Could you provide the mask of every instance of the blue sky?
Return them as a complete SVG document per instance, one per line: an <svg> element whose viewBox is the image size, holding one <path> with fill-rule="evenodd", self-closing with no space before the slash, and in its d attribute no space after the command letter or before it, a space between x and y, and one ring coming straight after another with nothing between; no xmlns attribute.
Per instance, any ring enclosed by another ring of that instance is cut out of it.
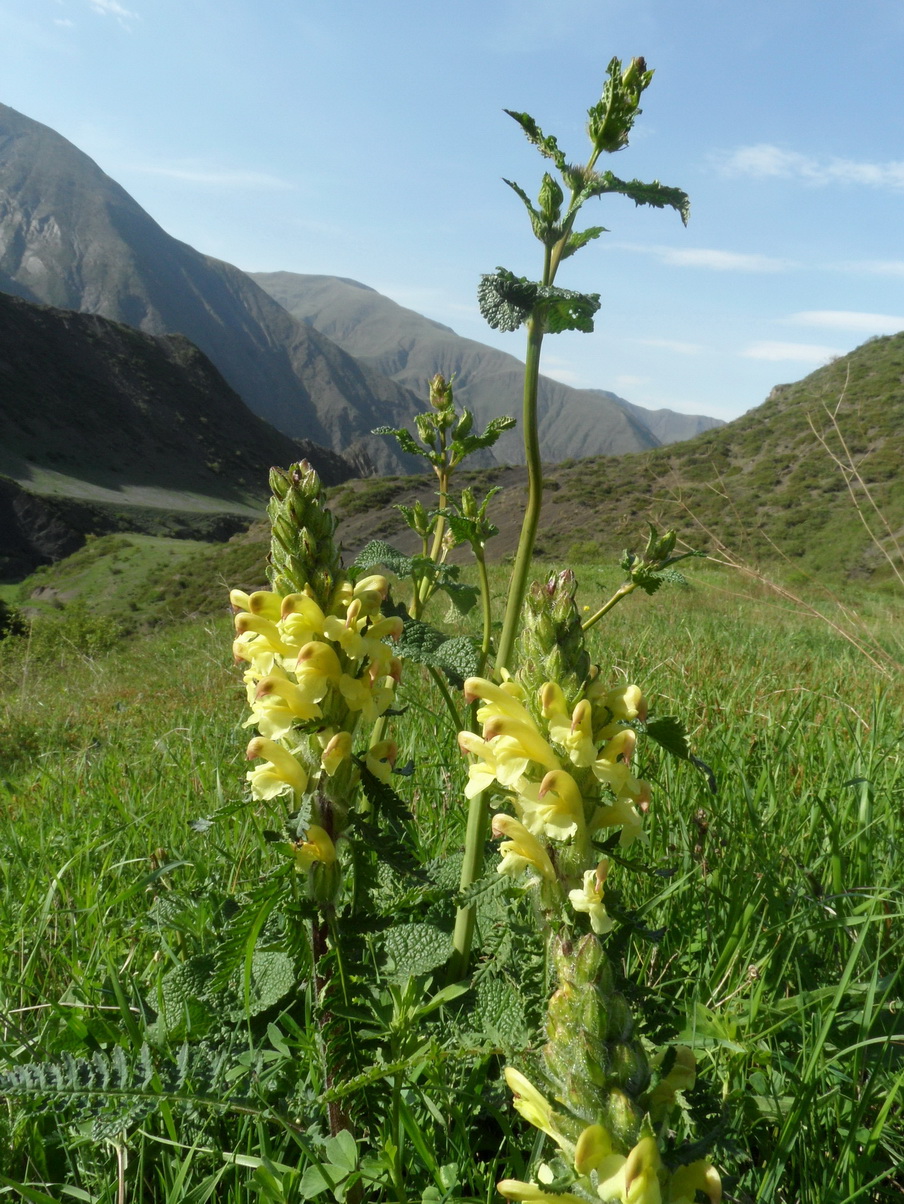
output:
<svg viewBox="0 0 904 1204"><path fill-rule="evenodd" d="M774 384L794 380L873 335L904 330L904 0L529 0L153 0L0 0L0 38L7 49L0 100L63 133L125 187L170 234L247 270L325 273L354 278L466 335L521 355L522 335L495 335L480 319L474 295L480 274L502 265L521 275L538 276L541 258L520 204L502 176L536 194L544 164L503 109L529 110L575 161L586 157L585 112L597 98L609 57L643 55L656 71L630 146L603 165L625 178L659 179L691 194L691 223L611 197L586 206L586 224L603 224L611 231L564 265L556 283L603 296L595 332L546 339L544 371L570 384L611 389L637 404L732 418L763 401Z"/></svg>

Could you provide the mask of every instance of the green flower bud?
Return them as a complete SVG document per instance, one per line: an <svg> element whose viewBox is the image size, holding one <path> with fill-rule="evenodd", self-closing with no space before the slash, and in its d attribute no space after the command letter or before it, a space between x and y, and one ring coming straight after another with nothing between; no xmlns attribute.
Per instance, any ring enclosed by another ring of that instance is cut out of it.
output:
<svg viewBox="0 0 904 1204"><path fill-rule="evenodd" d="M334 583L341 573L339 551L333 539L337 520L325 506L322 484L316 472L307 461L301 461L285 471L275 468L271 470L270 483L273 495L267 509L271 524L271 547L269 559L268 576L273 590L282 596L302 592L309 585L318 603L324 608L328 607Z"/></svg>
<svg viewBox="0 0 904 1204"><path fill-rule="evenodd" d="M559 221L564 194L559 184L549 173L545 173L543 179L539 194L539 203L542 214L551 225Z"/></svg>
<svg viewBox="0 0 904 1204"><path fill-rule="evenodd" d="M429 382L429 403L435 410L444 410L450 408L453 403L453 392L451 378L448 382L441 374L437 373Z"/></svg>
<svg viewBox="0 0 904 1204"><path fill-rule="evenodd" d="M574 600L577 586L576 578L570 569L551 576L545 583L534 583L525 600L519 677L526 690L530 705L535 706L540 688L548 681L557 682L563 690L569 710L577 699L590 668L589 656L586 650L580 617Z"/></svg>

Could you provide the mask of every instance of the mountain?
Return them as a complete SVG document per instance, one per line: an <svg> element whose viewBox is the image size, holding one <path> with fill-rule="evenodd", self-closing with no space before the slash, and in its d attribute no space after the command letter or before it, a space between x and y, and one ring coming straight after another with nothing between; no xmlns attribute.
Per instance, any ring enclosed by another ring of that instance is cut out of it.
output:
<svg viewBox="0 0 904 1204"><path fill-rule="evenodd" d="M20 576L40 562L73 552L88 532L131 530L224 539L260 515L267 497L268 467L309 457L327 483L336 483L353 474L353 467L336 454L286 436L250 412L207 358L183 335L151 336L98 316L37 305L0 293L0 421L4 437L0 449L0 576Z"/></svg>
<svg viewBox="0 0 904 1204"><path fill-rule="evenodd" d="M425 398L425 384L436 372L455 377L455 400L473 410L482 426L492 416L504 413L519 416L524 365L514 356L458 335L449 328L401 306L359 282L338 277L275 272L249 275L296 318L302 319L363 363ZM716 419L664 410L648 411L604 390L576 389L542 376L538 404L544 456L552 462L579 456L627 453L687 439L700 432L723 425ZM493 451L497 462L523 463L521 434L516 430L504 434Z"/></svg>
<svg viewBox="0 0 904 1204"><path fill-rule="evenodd" d="M202 254L170 236L87 156L52 130L0 104L0 288L35 302L98 314L151 334L182 333L206 354L251 410L290 436L311 439L356 460L361 471L397 471L407 466L389 441L368 433L380 423L403 424L419 407L419 401L403 387L357 361L310 326L295 319L236 267Z"/></svg>
<svg viewBox="0 0 904 1204"><path fill-rule="evenodd" d="M721 545L748 564L783 562L785 574L799 572L825 580L883 581L893 576L884 551L901 567L904 550L904 338L904 334L874 339L796 383L776 386L763 404L721 428L707 431L688 441L620 457L599 457L544 467L546 490L536 555L615 564L622 547L643 548L648 518L676 529L689 546L716 553ZM377 537L414 552L417 546L393 504L434 501L436 483L425 477L398 481L349 481L334 490L331 504L341 520L339 533L350 553ZM467 475L479 498L491 484L503 488L491 503L491 516L501 533L489 543L488 554L497 559L516 547L525 491L526 469L498 467ZM877 542L866 532L866 522L877 535ZM837 460L855 467L843 472Z"/></svg>

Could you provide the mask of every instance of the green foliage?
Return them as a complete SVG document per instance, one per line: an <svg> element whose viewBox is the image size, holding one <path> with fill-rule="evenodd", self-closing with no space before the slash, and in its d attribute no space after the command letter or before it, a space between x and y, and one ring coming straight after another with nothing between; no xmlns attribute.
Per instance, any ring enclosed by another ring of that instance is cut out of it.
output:
<svg viewBox="0 0 904 1204"><path fill-rule="evenodd" d="M578 330L589 334L593 329L593 317L600 305L600 294L583 294L549 285L535 283L523 277L519 278L509 271L500 267L495 274L482 276L478 291L478 304L482 315L491 327L504 331L515 331L535 313L539 316L545 329L552 334L567 330Z"/></svg>

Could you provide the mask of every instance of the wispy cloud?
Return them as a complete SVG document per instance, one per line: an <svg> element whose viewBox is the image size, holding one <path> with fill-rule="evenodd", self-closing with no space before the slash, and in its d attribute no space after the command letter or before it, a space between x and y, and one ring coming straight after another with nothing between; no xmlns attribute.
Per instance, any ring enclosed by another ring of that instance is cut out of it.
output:
<svg viewBox="0 0 904 1204"><path fill-rule="evenodd" d="M838 270L885 276L904 276L904 260L894 259L887 260L868 260L846 261L835 265Z"/></svg>
<svg viewBox="0 0 904 1204"><path fill-rule="evenodd" d="M904 160L872 162L839 157L818 157L784 149L772 144L757 144L740 148L721 159L720 167L726 174L762 178L794 179L813 185L826 185L838 183L897 189L904 189Z"/></svg>
<svg viewBox="0 0 904 1204"><path fill-rule="evenodd" d="M129 169L142 174L166 178L213 187L241 188L255 190L290 190L295 186L287 181L275 176L254 171L186 166L144 164L136 165L132 164Z"/></svg>
<svg viewBox="0 0 904 1204"><path fill-rule="evenodd" d="M742 357L747 358L779 362L783 361L821 364L843 353L842 349L822 345L775 341L761 341L750 345L740 353Z"/></svg>
<svg viewBox="0 0 904 1204"><path fill-rule="evenodd" d="M124 20L135 20L140 19L137 13L132 12L124 7L115 0L87 0L92 11L101 15L111 15Z"/></svg>
<svg viewBox="0 0 904 1204"><path fill-rule="evenodd" d="M637 338L630 340L641 345L669 351L676 354L693 356L701 354L706 350L703 346L696 343L685 341L655 338Z"/></svg>
<svg viewBox="0 0 904 1204"><path fill-rule="evenodd" d="M801 311L790 315L785 321L790 324L873 334L891 334L904 330L904 316L855 311L818 310L814 311Z"/></svg>
<svg viewBox="0 0 904 1204"><path fill-rule="evenodd" d="M734 252L711 248L685 248L627 243L615 244L617 248L651 254L668 266L701 268L706 270L763 273L775 273L788 270L798 266L794 261L755 253Z"/></svg>

